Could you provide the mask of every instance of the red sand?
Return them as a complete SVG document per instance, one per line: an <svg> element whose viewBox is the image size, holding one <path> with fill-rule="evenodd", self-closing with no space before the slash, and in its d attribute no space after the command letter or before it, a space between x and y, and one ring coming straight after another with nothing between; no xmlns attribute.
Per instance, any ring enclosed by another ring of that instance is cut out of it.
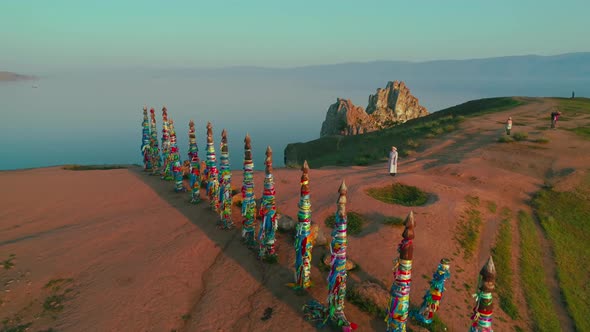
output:
<svg viewBox="0 0 590 332"><path fill-rule="evenodd" d="M215 227L217 218L204 202L197 206L188 204L188 194L175 194L171 183L151 177L137 169L98 171L67 171L57 167L29 170L0 172L0 261L16 254L12 270L0 270L0 319L22 316L22 323L32 321L34 330L52 327L60 331L312 331L314 327L302 319L301 305L313 297L325 303L327 274L314 267L312 273L314 285L309 295L297 295L285 285L293 279L292 261L294 256L291 236L278 233L280 264L268 265L260 262L241 243L239 230L223 231ZM385 216L405 217L411 209L416 213L416 232L411 302L419 305L435 266L442 257L451 257L451 277L438 314L452 331L466 330L473 303L471 296L477 281L477 273L490 253L499 220L499 213L493 214L486 209L486 201L496 202L499 211L504 207L528 210L527 199L543 185L549 170L573 169L558 185L565 189L574 185L590 164L590 143L565 130L538 131L535 127L549 125L548 116L552 102L544 99L508 112L492 114L466 121L458 131L432 142L429 148L401 161L399 177L390 178L385 166L312 169L310 173L313 221L329 233L322 220L335 211L339 182L345 179L349 189L347 210L366 214L371 220L360 235L349 237L349 257L363 268L348 275L354 280L376 279L389 288L392 280L392 260L401 237L401 228L381 225ZM466 261L457 252L454 230L464 208L466 195L479 196L484 217L483 235L474 258ZM436 199L425 206L412 208L382 203L366 195L364 189L395 182L415 185L436 195ZM275 169L278 211L295 219L297 211L300 170ZM63 303L65 308L53 318L41 312L50 290L42 288L49 280L72 278L58 293L70 287ZM509 144L495 143L503 131L503 122L508 116L527 125L513 127L513 132L528 131L531 138L544 136L551 140L547 145L525 142ZM384 323L348 304L346 308L347 318L359 325L359 331L384 330ZM527 329L528 320L514 322L496 306L493 329L506 332L516 325ZM255 176L256 196L261 196L263 175L259 171ZM232 164L241 163L243 151L229 151ZM233 171L233 188L241 187L242 173ZM314 251L314 266L325 249L318 246ZM274 309L271 319L262 320L266 307ZM233 218L239 224L239 210L234 206ZM516 292L517 303L524 303L521 290ZM515 232L515 257L518 257L518 236ZM559 127L568 127L569 122L561 122Z"/></svg>

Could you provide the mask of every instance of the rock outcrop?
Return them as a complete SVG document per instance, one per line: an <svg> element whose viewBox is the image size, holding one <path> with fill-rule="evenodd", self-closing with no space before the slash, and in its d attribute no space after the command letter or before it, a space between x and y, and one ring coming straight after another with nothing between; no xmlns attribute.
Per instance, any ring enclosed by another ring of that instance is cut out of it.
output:
<svg viewBox="0 0 590 332"><path fill-rule="evenodd" d="M329 108L325 120L322 125L320 136L333 135L354 135L388 128L422 116L428 115L427 109L419 104L418 99L412 95L404 83L396 81L393 82L389 81L385 89L378 88L375 94L369 96L369 100L366 111L361 106L356 106L349 100L338 98L336 103L332 104Z"/></svg>

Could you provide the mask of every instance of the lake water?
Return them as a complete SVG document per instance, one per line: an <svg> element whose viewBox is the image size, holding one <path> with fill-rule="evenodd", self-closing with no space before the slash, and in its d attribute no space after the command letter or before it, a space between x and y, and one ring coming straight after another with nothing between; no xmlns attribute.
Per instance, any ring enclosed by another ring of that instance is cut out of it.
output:
<svg viewBox="0 0 590 332"><path fill-rule="evenodd" d="M283 166L283 150L288 143L308 141L317 138L328 107L339 97L351 98L354 103L365 107L370 93L387 83L365 79L358 85L353 76L346 82L327 79L318 80L276 75L263 75L225 74L166 75L161 72L131 71L125 74L114 72L92 72L43 75L38 81L0 82L0 169L4 170L76 163L80 164L141 163L140 151L142 112L143 105L156 108L158 131L161 138L161 109L164 104L175 124L181 156L185 160L188 148L188 120L195 120L200 157L205 158L206 121L213 123L215 146L218 151L221 129L227 128L232 169L241 169L243 157L243 140L246 133L251 135L256 169L263 169L264 152L267 145L273 147L275 166ZM542 96L568 96L574 87L578 96L590 95L589 81L560 79L534 80L487 80L409 79L405 81L410 89L431 112L476 98L513 95Z"/></svg>

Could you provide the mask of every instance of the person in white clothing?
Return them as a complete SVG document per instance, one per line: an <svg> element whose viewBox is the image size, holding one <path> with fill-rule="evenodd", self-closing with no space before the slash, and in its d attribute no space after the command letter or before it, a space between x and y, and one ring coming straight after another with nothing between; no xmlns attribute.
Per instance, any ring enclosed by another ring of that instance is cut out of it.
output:
<svg viewBox="0 0 590 332"><path fill-rule="evenodd" d="M389 155L389 172L391 176L395 176L397 172L397 165L398 155L397 148L394 146L392 146L391 151Z"/></svg>

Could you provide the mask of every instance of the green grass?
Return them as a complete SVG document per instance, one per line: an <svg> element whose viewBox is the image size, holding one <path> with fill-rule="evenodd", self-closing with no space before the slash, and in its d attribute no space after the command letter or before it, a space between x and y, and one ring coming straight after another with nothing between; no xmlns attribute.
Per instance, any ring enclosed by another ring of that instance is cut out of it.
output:
<svg viewBox="0 0 590 332"><path fill-rule="evenodd" d="M424 139L436 137L456 129L465 118L506 110L518 106L520 102L512 98L491 98L472 101L430 114L387 129L360 135L344 136L325 136L315 140L304 143L291 143L285 149L285 163L291 167L297 167L307 160L310 166L314 168L331 165L368 165L381 162L387 157L392 145L396 146L402 157L402 150L408 155L418 147L422 145Z"/></svg>
<svg viewBox="0 0 590 332"><path fill-rule="evenodd" d="M464 252L465 259L468 259L472 257L477 247L479 239L480 229L482 222L481 212L477 208L479 204L479 197L467 196L465 199L468 205L461 216L457 224L456 229L455 239Z"/></svg>
<svg viewBox="0 0 590 332"><path fill-rule="evenodd" d="M80 165L74 164L72 165L66 165L62 167L65 170L77 171L98 170L103 170L122 169L127 169L130 167L127 165L107 165L109 164L103 165Z"/></svg>
<svg viewBox="0 0 590 332"><path fill-rule="evenodd" d="M346 299L351 303L357 306L360 310L378 317L385 316L386 312L386 308L380 308L374 303L362 297L356 292L355 293L354 288L346 291Z"/></svg>
<svg viewBox="0 0 590 332"><path fill-rule="evenodd" d="M574 321L577 331L590 331L590 321L587 316L590 311L590 264L589 258L590 254L590 175L575 190L567 192L560 192L549 189L543 189L536 196L533 201L536 212L554 250L557 267L557 273L560 287L566 303L566 307Z"/></svg>
<svg viewBox="0 0 590 332"><path fill-rule="evenodd" d="M361 214L354 212L349 211L347 214L347 234L352 235L358 235L362 230L363 226L366 221L366 217ZM325 225L331 228L335 228L335 216L336 215L332 214L325 219Z"/></svg>
<svg viewBox="0 0 590 332"><path fill-rule="evenodd" d="M553 307L552 301L549 290L546 283L543 260L539 236L533 218L522 210L518 212L518 226L520 238L520 270L522 285L529 308L531 313L535 331L559 331L561 330L558 318Z"/></svg>
<svg viewBox="0 0 590 332"><path fill-rule="evenodd" d="M512 246L511 211L505 207L502 211L502 218L500 223L495 246L492 250L492 254L497 271L502 271L497 274L496 284L496 288L499 299L499 303L500 307L510 318L515 319L519 318L518 309L514 301L513 292L514 294L513 284L514 272L512 268Z"/></svg>
<svg viewBox="0 0 590 332"><path fill-rule="evenodd" d="M397 204L405 206L423 206L428 200L429 194L414 186L407 185L400 183L396 183L383 187L366 189L366 193L371 197L383 202L391 204Z"/></svg>
<svg viewBox="0 0 590 332"><path fill-rule="evenodd" d="M585 139L590 140L590 127L586 127L579 127L569 130L571 131Z"/></svg>
<svg viewBox="0 0 590 332"><path fill-rule="evenodd" d="M503 143L510 143L514 142L514 140L511 136L505 135L498 137L498 142Z"/></svg>
<svg viewBox="0 0 590 332"><path fill-rule="evenodd" d="M403 218L395 217L386 217L383 222L383 224L391 226L403 226L405 221Z"/></svg>
<svg viewBox="0 0 590 332"><path fill-rule="evenodd" d="M518 132L513 135L513 139L517 141L523 141L527 140L528 136L528 133L526 132Z"/></svg>

